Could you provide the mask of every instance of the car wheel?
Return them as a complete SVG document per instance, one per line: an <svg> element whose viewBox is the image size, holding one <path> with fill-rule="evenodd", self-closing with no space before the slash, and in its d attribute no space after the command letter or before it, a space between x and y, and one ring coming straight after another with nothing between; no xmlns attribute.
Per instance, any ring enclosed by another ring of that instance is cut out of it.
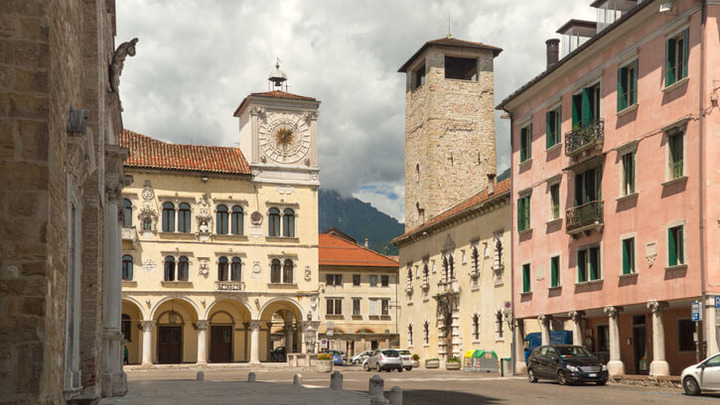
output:
<svg viewBox="0 0 720 405"><path fill-rule="evenodd" d="M683 388L686 394L691 395L699 395L701 390L696 380L692 377L688 376L683 381Z"/></svg>
<svg viewBox="0 0 720 405"><path fill-rule="evenodd" d="M382 369L379 362L378 364L377 362L376 368L377 372L381 372L382 370Z"/></svg>
<svg viewBox="0 0 720 405"><path fill-rule="evenodd" d="M364 371L370 371L370 368L368 363L366 362L364 362L362 366Z"/></svg>
<svg viewBox="0 0 720 405"><path fill-rule="evenodd" d="M403 367L400 367L396 370L400 373L403 372Z"/></svg>
<svg viewBox="0 0 720 405"><path fill-rule="evenodd" d="M559 370L557 374L557 380L560 385L567 385L567 381L565 372L563 370Z"/></svg>
<svg viewBox="0 0 720 405"><path fill-rule="evenodd" d="M602 386L606 384L608 382L605 380L600 380L602 381L598 381L595 383L599 386Z"/></svg>
<svg viewBox="0 0 720 405"><path fill-rule="evenodd" d="M406 369L407 371L411 371L412 369L412 365L411 367L407 367Z"/></svg>
<svg viewBox="0 0 720 405"><path fill-rule="evenodd" d="M535 374L533 369L528 369L528 381L531 383L537 383L538 379Z"/></svg>

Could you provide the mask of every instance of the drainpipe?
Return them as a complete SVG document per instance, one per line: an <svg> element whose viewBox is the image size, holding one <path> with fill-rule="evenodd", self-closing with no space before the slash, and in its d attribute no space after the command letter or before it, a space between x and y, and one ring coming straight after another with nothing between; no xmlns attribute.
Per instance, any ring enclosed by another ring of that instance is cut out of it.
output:
<svg viewBox="0 0 720 405"><path fill-rule="evenodd" d="M704 38L706 26L707 12L707 0L701 0L701 5L700 58L700 80L699 103L699 135L698 139L699 151L698 161L699 167L699 171L698 175L700 191L699 206L699 236L701 279L701 299L703 313L705 308L706 294L707 293L706 282L705 245L705 234L704 211L706 190L704 176L704 160L705 162L704 149L704 98L706 89L705 66L705 49ZM705 357L702 345L698 349L701 359ZM702 338L698 337L698 341L702 344L706 341L707 337L705 333ZM706 325L710 322L706 318L702 323ZM715 333L712 335L717 335L717 326L715 326ZM716 340L718 336L713 336Z"/></svg>

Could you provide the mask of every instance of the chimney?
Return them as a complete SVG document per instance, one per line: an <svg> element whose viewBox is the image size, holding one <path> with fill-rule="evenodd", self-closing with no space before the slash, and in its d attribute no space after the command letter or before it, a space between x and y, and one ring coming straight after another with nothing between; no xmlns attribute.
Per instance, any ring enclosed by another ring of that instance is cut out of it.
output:
<svg viewBox="0 0 720 405"><path fill-rule="evenodd" d="M494 193L494 189L496 177L496 173L489 173L488 175L487 173L488 185L488 196L493 194Z"/></svg>
<svg viewBox="0 0 720 405"><path fill-rule="evenodd" d="M369 247L369 240L370 239L366 238L364 240L364 247L367 248Z"/></svg>
<svg viewBox="0 0 720 405"><path fill-rule="evenodd" d="M555 38L546 41L546 56L547 64L546 68L548 69L557 64L559 57L559 46L560 40Z"/></svg>

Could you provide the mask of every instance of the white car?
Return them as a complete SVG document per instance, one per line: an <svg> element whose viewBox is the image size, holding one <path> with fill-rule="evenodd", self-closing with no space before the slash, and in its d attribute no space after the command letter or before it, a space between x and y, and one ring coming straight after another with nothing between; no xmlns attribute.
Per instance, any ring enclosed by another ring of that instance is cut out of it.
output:
<svg viewBox="0 0 720 405"><path fill-rule="evenodd" d="M398 353L399 353L402 360L403 366L408 371L412 370L413 366L413 362L412 355L409 350L405 349L397 349Z"/></svg>
<svg viewBox="0 0 720 405"><path fill-rule="evenodd" d="M372 350L366 350L352 357L350 361L353 364L362 364L365 359L370 356L373 352Z"/></svg>
<svg viewBox="0 0 720 405"><path fill-rule="evenodd" d="M691 395L698 395L703 391L720 391L720 352L708 358L697 364L688 367L683 370L681 374L681 379L683 388L686 394Z"/></svg>

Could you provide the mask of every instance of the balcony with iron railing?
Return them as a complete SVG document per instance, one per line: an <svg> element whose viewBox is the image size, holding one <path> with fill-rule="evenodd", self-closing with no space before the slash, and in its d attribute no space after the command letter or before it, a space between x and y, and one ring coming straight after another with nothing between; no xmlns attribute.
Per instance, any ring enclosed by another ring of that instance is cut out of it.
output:
<svg viewBox="0 0 720 405"><path fill-rule="evenodd" d="M601 150L604 140L604 119L587 123L577 127L565 135L565 153L567 157L572 157L588 151L595 147Z"/></svg>
<svg viewBox="0 0 720 405"><path fill-rule="evenodd" d="M217 291L226 291L231 292L235 291L237 292L244 291L245 287L244 282L240 281L216 281L215 283Z"/></svg>
<svg viewBox="0 0 720 405"><path fill-rule="evenodd" d="M571 235L590 230L594 228L599 230L604 225L603 214L603 200L596 200L567 209L566 214L566 232Z"/></svg>

